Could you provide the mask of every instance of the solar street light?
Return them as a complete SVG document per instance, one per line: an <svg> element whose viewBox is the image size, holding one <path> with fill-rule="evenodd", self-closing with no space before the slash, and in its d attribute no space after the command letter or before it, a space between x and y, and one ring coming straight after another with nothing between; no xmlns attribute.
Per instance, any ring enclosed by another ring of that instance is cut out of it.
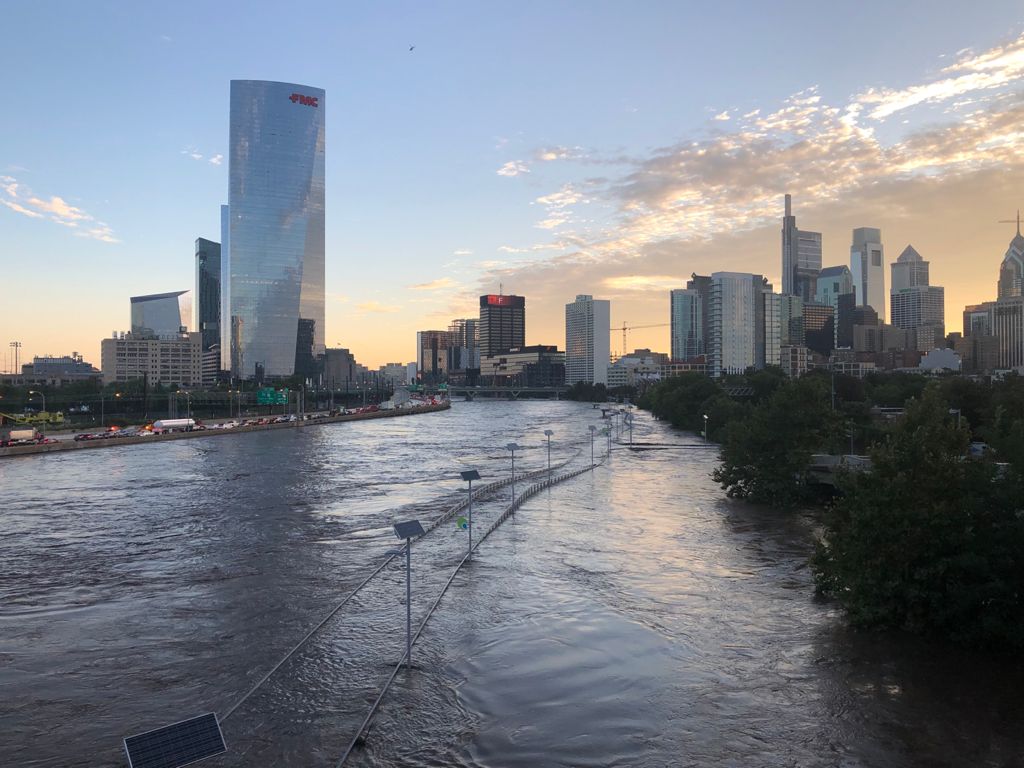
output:
<svg viewBox="0 0 1024 768"><path fill-rule="evenodd" d="M469 501L468 506L468 559L472 559L472 513L473 505L472 484L473 480L479 480L481 476L477 470L468 470L460 473L463 480L468 482L469 486L468 497Z"/></svg>
<svg viewBox="0 0 1024 768"><path fill-rule="evenodd" d="M411 669L411 538L424 535L424 530L419 520L410 520L394 524L394 530L397 537L405 540L406 570L407 634L406 653L407 670Z"/></svg>

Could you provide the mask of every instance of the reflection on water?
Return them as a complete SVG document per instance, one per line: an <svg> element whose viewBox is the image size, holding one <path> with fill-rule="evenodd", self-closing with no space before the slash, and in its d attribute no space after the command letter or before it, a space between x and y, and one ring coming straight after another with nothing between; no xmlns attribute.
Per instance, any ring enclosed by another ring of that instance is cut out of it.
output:
<svg viewBox="0 0 1024 768"><path fill-rule="evenodd" d="M831 606L814 600L808 568L812 520L728 501L709 478L715 455L695 445L692 449L634 452L617 447L607 465L535 497L483 547L471 567L459 576L414 651L414 673L400 675L353 765L1016 766L1024 760L1021 662L921 645L906 637L851 634ZM589 433L600 412L572 403L456 403L451 412L410 418L56 455L0 464L6 498L0 547L0 764L120 765L120 737L207 710L223 712L392 547L392 520L436 515L463 493L456 471L477 466L485 477L508 475L507 441L518 441L517 467L527 471L544 466L543 429L555 430L555 459L589 460ZM330 765L340 755L402 646L403 574L396 567L355 601L224 725L231 753L210 765ZM443 528L414 550L414 609L420 617L466 545L461 533ZM648 442L692 442L641 415L633 439ZM501 503L481 501L476 513L485 522Z"/></svg>

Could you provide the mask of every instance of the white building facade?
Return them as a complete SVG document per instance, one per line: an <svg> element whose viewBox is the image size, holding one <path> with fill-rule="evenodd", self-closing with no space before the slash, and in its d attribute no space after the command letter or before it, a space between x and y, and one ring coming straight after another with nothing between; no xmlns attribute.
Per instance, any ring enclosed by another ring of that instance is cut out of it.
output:
<svg viewBox="0 0 1024 768"><path fill-rule="evenodd" d="M880 322L885 322L887 299L885 284L884 255L880 229L864 227L853 230L853 239L851 247L850 268L856 295L856 306L871 306L878 314Z"/></svg>
<svg viewBox="0 0 1024 768"><path fill-rule="evenodd" d="M575 301L565 306L566 338L565 365L566 384L570 386L578 382L608 384L608 371L610 356L610 302L606 300L595 300L591 295L577 295Z"/></svg>

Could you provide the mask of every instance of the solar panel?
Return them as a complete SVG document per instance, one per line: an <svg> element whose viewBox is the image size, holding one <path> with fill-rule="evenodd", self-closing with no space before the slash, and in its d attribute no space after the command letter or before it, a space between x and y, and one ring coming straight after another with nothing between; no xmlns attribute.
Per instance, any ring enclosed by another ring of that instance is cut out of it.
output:
<svg viewBox="0 0 1024 768"><path fill-rule="evenodd" d="M481 477L477 470L469 470L467 471L463 471L460 473L463 480L467 481L472 480L479 480Z"/></svg>
<svg viewBox="0 0 1024 768"><path fill-rule="evenodd" d="M423 535L425 532L419 520L411 520L409 521L394 524L394 529L397 537L401 539L408 539Z"/></svg>
<svg viewBox="0 0 1024 768"><path fill-rule="evenodd" d="M226 746L215 713L210 713L123 739L130 768L178 768L227 751Z"/></svg>

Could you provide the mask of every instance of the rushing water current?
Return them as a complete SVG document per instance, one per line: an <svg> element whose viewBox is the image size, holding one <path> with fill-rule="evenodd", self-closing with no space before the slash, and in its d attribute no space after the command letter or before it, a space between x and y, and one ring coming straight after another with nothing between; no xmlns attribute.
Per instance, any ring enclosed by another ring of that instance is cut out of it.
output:
<svg viewBox="0 0 1024 768"><path fill-rule="evenodd" d="M710 478L717 454L694 439L638 413L633 438L645 451L616 444L600 467L536 495L480 547L471 564L460 572L413 650L413 670L400 673L348 766L1024 766L1024 671L1019 660L928 645L904 636L852 633L835 607L815 599L807 559L812 547L814 520L729 501ZM591 462L590 425L602 426L598 409L567 402L456 402L450 411L411 417L30 457L0 462L0 766L126 766L121 738L210 711L223 715L396 546L390 523L416 517L429 522L466 495L457 471L477 467L487 482L511 474L505 443L517 441L517 472L546 467L545 429L552 429L551 460L575 469ZM203 766L335 766L404 648L404 569L397 558L222 724L229 752ZM413 547L413 620L420 621L465 551L467 534L448 521ZM508 502L509 488L474 505L475 530L481 532ZM599 434L594 447L600 462L608 444Z"/></svg>

